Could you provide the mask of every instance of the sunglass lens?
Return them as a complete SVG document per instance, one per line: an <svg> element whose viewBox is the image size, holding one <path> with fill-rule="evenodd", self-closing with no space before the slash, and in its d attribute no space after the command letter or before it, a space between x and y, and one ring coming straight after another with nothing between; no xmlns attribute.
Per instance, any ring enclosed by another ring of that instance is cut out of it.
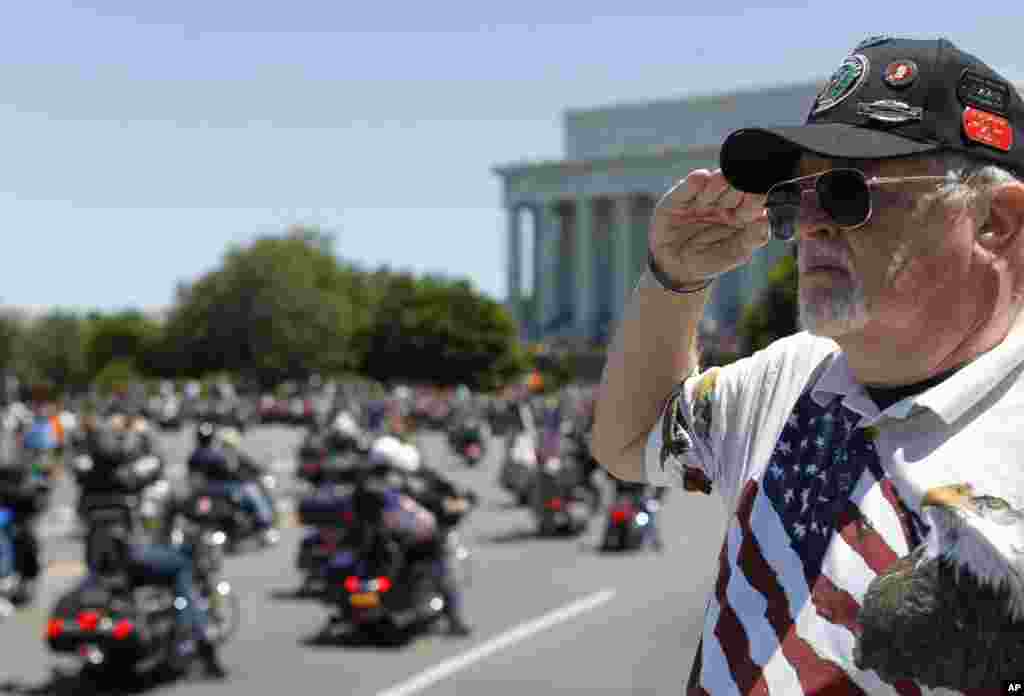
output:
<svg viewBox="0 0 1024 696"><path fill-rule="evenodd" d="M796 233L797 222L799 217L800 206L786 205L767 208L769 223L769 229L772 238L787 241L793 239Z"/></svg>
<svg viewBox="0 0 1024 696"><path fill-rule="evenodd" d="M801 205L801 189L797 183L778 185L770 190L766 197L765 206L768 215L771 238L783 240L790 240L795 236Z"/></svg>
<svg viewBox="0 0 1024 696"><path fill-rule="evenodd" d="M856 226L865 222L870 212L870 194L864 177L859 171L849 170L836 170L822 175L817 182L817 187L820 204L836 223L846 226Z"/></svg>

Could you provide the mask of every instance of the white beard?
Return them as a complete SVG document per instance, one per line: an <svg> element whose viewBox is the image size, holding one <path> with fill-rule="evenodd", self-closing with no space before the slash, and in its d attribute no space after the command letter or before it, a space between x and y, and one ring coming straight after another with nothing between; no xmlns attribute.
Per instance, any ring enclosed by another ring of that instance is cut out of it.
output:
<svg viewBox="0 0 1024 696"><path fill-rule="evenodd" d="M798 321L801 328L812 334L827 337L834 337L863 327L867 322L867 310L866 301L862 285L854 280L851 284L846 282L828 287L816 283L814 287L806 288L801 283L798 294Z"/></svg>

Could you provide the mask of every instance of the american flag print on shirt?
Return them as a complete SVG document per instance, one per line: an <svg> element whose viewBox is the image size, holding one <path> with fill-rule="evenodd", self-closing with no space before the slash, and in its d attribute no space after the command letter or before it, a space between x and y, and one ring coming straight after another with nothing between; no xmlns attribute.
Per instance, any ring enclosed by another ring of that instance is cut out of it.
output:
<svg viewBox="0 0 1024 696"><path fill-rule="evenodd" d="M882 469L870 429L856 428L859 416L842 406L840 395L823 408L806 392L793 408L765 471L742 486L719 558L719 576L708 605L703 632L687 688L689 696L705 694L814 694L829 695L894 694L916 696L925 692L908 680L889 687L873 672L857 671L853 661L860 598L873 578L920 543L926 531L922 522L905 507Z"/></svg>

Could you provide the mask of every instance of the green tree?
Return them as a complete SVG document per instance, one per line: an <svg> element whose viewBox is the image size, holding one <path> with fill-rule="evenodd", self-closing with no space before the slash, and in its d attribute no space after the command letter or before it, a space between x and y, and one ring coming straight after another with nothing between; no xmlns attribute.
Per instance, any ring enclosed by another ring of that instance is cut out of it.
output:
<svg viewBox="0 0 1024 696"><path fill-rule="evenodd" d="M94 378L93 383L102 393L109 394L116 388L125 388L129 385L137 382L142 378L133 359L129 358L119 357L107 362Z"/></svg>
<svg viewBox="0 0 1024 696"><path fill-rule="evenodd" d="M8 313L0 314L0 371L14 371L18 348L24 329L21 321L15 315Z"/></svg>
<svg viewBox="0 0 1024 696"><path fill-rule="evenodd" d="M96 313L88 316L87 361L91 374L97 375L110 363L115 360L126 360L139 369L152 373L159 371L159 365L154 364L154 352L158 347L162 330L160 324L146 317L138 310L127 310L107 315Z"/></svg>
<svg viewBox="0 0 1024 696"><path fill-rule="evenodd" d="M527 365L526 355L518 340L518 331L511 316L503 305L474 290L470 282L429 275L418 280L408 273L392 273L384 268L373 275L374 314L363 341L365 349L364 371L372 377L384 381L397 379L450 385L464 383L474 388L491 389L508 379L523 372Z"/></svg>
<svg viewBox="0 0 1024 696"><path fill-rule="evenodd" d="M769 273L768 285L757 301L747 306L741 319L738 331L744 355L748 355L767 346L778 339L792 334L798 331L797 309L797 280L798 276L795 257L786 254Z"/></svg>
<svg viewBox="0 0 1024 696"><path fill-rule="evenodd" d="M179 286L178 299L169 316L160 353L164 365L194 376L220 371L232 371L267 385L288 379L304 379L314 372L331 374L356 367L361 357L353 336L369 322L368 291L357 268L342 264L332 252L333 238L313 228L294 228L281 237L265 236L246 246L232 246L225 254L221 266L190 285Z"/></svg>
<svg viewBox="0 0 1024 696"><path fill-rule="evenodd" d="M29 382L45 383L61 391L73 389L87 385L90 375L86 352L86 334L83 321L76 313L58 309L29 324L23 333L17 351L18 356L15 361L18 366L17 372Z"/></svg>

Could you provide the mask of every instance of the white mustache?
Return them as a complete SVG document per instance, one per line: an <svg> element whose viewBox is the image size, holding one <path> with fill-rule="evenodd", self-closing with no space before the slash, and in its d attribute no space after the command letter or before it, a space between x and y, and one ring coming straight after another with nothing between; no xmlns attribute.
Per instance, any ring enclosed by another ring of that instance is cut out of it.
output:
<svg viewBox="0 0 1024 696"><path fill-rule="evenodd" d="M848 256L844 249L819 242L808 241L800 245L798 249L798 262L799 270L805 272L811 269L822 267L830 267L839 268L847 272L851 272Z"/></svg>

